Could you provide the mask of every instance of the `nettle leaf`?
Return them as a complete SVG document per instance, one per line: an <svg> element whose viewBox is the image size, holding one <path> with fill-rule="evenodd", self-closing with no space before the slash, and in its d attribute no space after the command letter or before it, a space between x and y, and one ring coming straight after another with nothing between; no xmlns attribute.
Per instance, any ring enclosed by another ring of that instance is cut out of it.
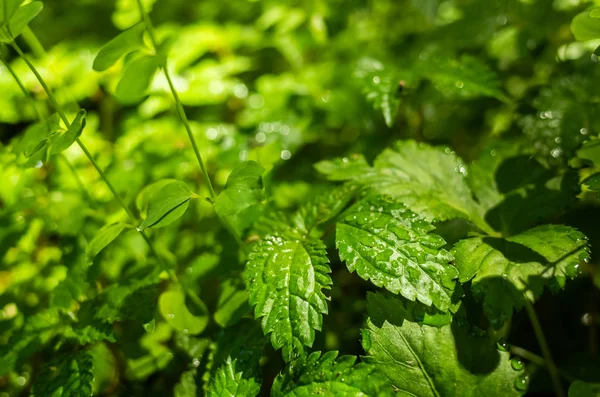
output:
<svg viewBox="0 0 600 397"><path fill-rule="evenodd" d="M181 217L187 210L191 198L195 197L195 193L191 192L185 183L180 181L176 181L167 184L154 193L148 203L148 214L146 218L138 227L142 230L151 227L157 228L166 226L172 223Z"/></svg>
<svg viewBox="0 0 600 397"><path fill-rule="evenodd" d="M337 223L336 232L336 245L341 259L345 261L350 271L356 271L361 278L372 281L375 285L384 287L390 291L401 295L410 300L418 300L427 305L434 305L442 311L449 308L459 271L452 265L453 257L448 251L442 248L446 243L443 238L430 232L435 228L397 200L383 196L370 196L358 202L344 212L342 220Z"/></svg>
<svg viewBox="0 0 600 397"><path fill-rule="evenodd" d="M553 292L564 286L567 278L573 278L578 274L579 262L589 260L587 239L584 235L571 227L559 225L543 225L506 239L489 237L476 237L459 241L452 250L460 276L461 283L472 280L471 290L475 298L483 301L483 305L492 325L497 328L510 318L514 310L522 307L526 298L533 301L543 293L544 286L548 285Z"/></svg>
<svg viewBox="0 0 600 397"><path fill-rule="evenodd" d="M354 198L358 190L359 185L349 182L318 195L314 198L310 200L299 208L292 218L295 225L301 230L309 232L317 226L328 222L340 214L344 209Z"/></svg>
<svg viewBox="0 0 600 397"><path fill-rule="evenodd" d="M231 222L237 231L241 232L253 223L260 215L260 204L264 197L264 189L262 177L265 170L261 165L254 161L245 161L235 167L229 176L224 188L215 200L215 210L220 217L227 217Z"/></svg>
<svg viewBox="0 0 600 397"><path fill-rule="evenodd" d="M146 27L144 23L139 23L122 32L102 47L93 62L93 69L97 71L104 71L113 65L124 56L136 50L143 49L145 46L143 38Z"/></svg>
<svg viewBox="0 0 600 397"><path fill-rule="evenodd" d="M213 346L213 351L209 358L209 362L204 379L206 385L206 394L210 396L256 396L260 390L261 384L260 373L261 375L260 362L267 340L257 323L249 320L242 320L234 326L220 331L217 337L217 341Z"/></svg>
<svg viewBox="0 0 600 397"><path fill-rule="evenodd" d="M154 76L160 65L160 61L158 57L154 55L142 55L130 62L126 68L122 77L117 85L115 93L116 97L124 104L134 104L138 102L146 96Z"/></svg>
<svg viewBox="0 0 600 397"><path fill-rule="evenodd" d="M201 333L207 326L209 319L208 310L203 302L194 302L194 306L190 305L196 313L192 313L186 304L185 293L179 288L175 287L162 293L159 298L158 303L159 310L168 323L175 329L193 335Z"/></svg>
<svg viewBox="0 0 600 397"><path fill-rule="evenodd" d="M250 296L250 304L255 307L255 318L263 318L261 323L265 334L271 333L271 343L275 349L283 348L283 358L289 361L304 351L304 346L312 346L315 336L315 330L321 330L323 320L322 315L327 313L327 299L322 290L328 289L331 284L329 261L326 254L326 248L320 240L311 238L302 239L291 236L270 236L256 243L249 255L245 273L246 286Z"/></svg>
<svg viewBox="0 0 600 397"><path fill-rule="evenodd" d="M196 376L197 370L195 368L184 372L181 377L179 382L175 386L173 392L174 397L196 397L197 395Z"/></svg>
<svg viewBox="0 0 600 397"><path fill-rule="evenodd" d="M56 154L61 152L69 148L81 135L86 124L86 109L80 109L70 126L65 133L52 139L52 146L50 150L50 154Z"/></svg>
<svg viewBox="0 0 600 397"><path fill-rule="evenodd" d="M287 397L316 395L329 397L340 396L394 396L396 393L388 380L372 366L364 363L355 364L357 358L353 356L342 356L337 359L338 351L328 351L321 356L321 352L314 352L307 356L302 356L288 365L276 378L273 385L271 396L276 397Z"/></svg>
<svg viewBox="0 0 600 397"><path fill-rule="evenodd" d="M16 364L24 362L46 343L55 335L60 331L60 319L56 310L47 310L33 315L26 318L24 326L19 330L15 330L12 334L7 344L0 347L0 376L14 369Z"/></svg>
<svg viewBox="0 0 600 397"><path fill-rule="evenodd" d="M83 350L73 353L66 353L47 363L34 381L32 389L32 396L54 396L58 395L62 397L88 397L92 395L92 388L94 379L93 366L93 357L88 351Z"/></svg>
<svg viewBox="0 0 600 397"><path fill-rule="evenodd" d="M11 42L20 35L25 28L43 9L43 3L40 1L34 1L27 4L16 7L15 6L23 2L7 1L7 12L4 16L4 23L0 23L0 42L10 43Z"/></svg>
<svg viewBox="0 0 600 397"><path fill-rule="evenodd" d="M438 397L519 396L524 393L515 388L515 383L520 381L524 375L522 370L514 370L511 366L509 353L498 351L494 343L486 336L473 336L472 332L455 320L452 324L439 327L432 327L415 322L408 313L402 311L403 303L401 299L371 293L367 295L369 317L367 327L362 334L362 343L367 355L364 360L386 375L400 395L406 395L424 397Z"/></svg>
<svg viewBox="0 0 600 397"><path fill-rule="evenodd" d="M52 136L60 129L59 120L59 116L55 113L43 122L34 124L27 128L22 139L15 147L15 151L23 153L26 157L31 157L45 147Z"/></svg>
<svg viewBox="0 0 600 397"><path fill-rule="evenodd" d="M596 196L600 199L600 172L591 175L583 180L582 183L584 185L591 191L592 191L596 192Z"/></svg>
<svg viewBox="0 0 600 397"><path fill-rule="evenodd" d="M372 103L375 109L381 110L386 124L389 128L393 125L397 114L400 102L398 95L398 86L399 82L394 73L380 62L371 58L362 58L359 62L353 75L360 80L363 86L363 91L368 101Z"/></svg>
<svg viewBox="0 0 600 397"><path fill-rule="evenodd" d="M91 261L105 248L111 243L129 226L122 222L117 222L105 226L98 231L98 232L90 242L86 250L86 254Z"/></svg>
<svg viewBox="0 0 600 397"><path fill-rule="evenodd" d="M600 38L600 20L596 17L594 15L599 8L595 8L591 10L587 10L576 15L572 21L571 26L571 30L577 40L584 41L596 39Z"/></svg>
<svg viewBox="0 0 600 397"><path fill-rule="evenodd" d="M325 169L329 179L336 180L345 179L354 181L381 194L392 196L405 204L408 208L431 221L441 221L459 217L470 220L484 231L494 232L483 218L481 209L473 199L465 178L467 172L466 165L449 149L443 149L412 141L402 141L396 143L393 149L385 149L375 160L373 167L364 166L364 159L359 158L353 161L338 160L318 165L319 170ZM344 178L345 163L353 170Z"/></svg>

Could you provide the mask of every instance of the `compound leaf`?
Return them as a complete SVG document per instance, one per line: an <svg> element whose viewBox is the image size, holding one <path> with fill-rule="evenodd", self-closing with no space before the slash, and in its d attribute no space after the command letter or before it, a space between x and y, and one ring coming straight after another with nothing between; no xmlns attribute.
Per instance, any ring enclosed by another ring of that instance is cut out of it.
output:
<svg viewBox="0 0 600 397"><path fill-rule="evenodd" d="M388 380L372 366L364 363L356 363L356 356L342 356L336 359L338 351L330 351L322 354L316 351L307 356L302 356L288 365L277 377L274 382L272 392L272 397L287 397L316 395L329 397L342 396L392 396L396 394Z"/></svg>
<svg viewBox="0 0 600 397"><path fill-rule="evenodd" d="M283 357L288 361L304 351L304 346L312 346L315 336L315 330L320 330L323 322L322 315L327 313L327 300L322 290L328 288L331 283L329 261L326 255L326 248L320 240L309 238L304 239L291 236L269 236L256 244L249 255L245 274L246 286L250 295L249 300L250 304L255 307L255 318L262 318L262 327L265 333L271 333L271 342L275 349L283 348Z"/></svg>
<svg viewBox="0 0 600 397"><path fill-rule="evenodd" d="M33 2L17 7L12 14L9 21L0 30L0 42L10 42L17 38L25 28L43 9L43 3L40 1L33 1ZM9 15L11 12L9 9Z"/></svg>
<svg viewBox="0 0 600 397"><path fill-rule="evenodd" d="M345 261L350 271L356 271L359 276L402 296L410 300L418 300L427 305L434 305L441 310L448 310L459 273L452 263L454 257L446 250L441 248L446 244L443 238L430 232L435 228L398 201L386 196L370 196L358 202L344 212L342 220L337 223L336 234L336 243L341 259Z"/></svg>
<svg viewBox="0 0 600 397"><path fill-rule="evenodd" d="M514 384L524 372L511 368L509 353L498 351L494 343L485 336L476 336L455 320L452 324L439 327L433 327L415 322L407 312L403 312L403 302L399 298L370 293L367 296L369 317L362 341L367 355L364 360L386 375L401 395L425 397L439 397L512 396L519 396L524 394L515 388Z"/></svg>
<svg viewBox="0 0 600 397"><path fill-rule="evenodd" d="M533 300L542 294L546 284L554 291L564 286L566 279L575 277L578 273L579 262L589 259L587 239L584 235L571 227L559 225L543 225L508 238L476 237L459 241L452 249L462 284L472 279L471 289L475 298L483 301L484 308L493 326L499 327L512 316L513 309L522 307L526 298Z"/></svg>

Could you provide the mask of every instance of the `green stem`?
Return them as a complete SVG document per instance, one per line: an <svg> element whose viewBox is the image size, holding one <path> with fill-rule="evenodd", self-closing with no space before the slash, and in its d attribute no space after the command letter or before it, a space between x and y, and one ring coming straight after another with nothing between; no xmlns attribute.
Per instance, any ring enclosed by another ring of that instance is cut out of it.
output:
<svg viewBox="0 0 600 397"><path fill-rule="evenodd" d="M521 347L516 346L512 345L510 348L510 353L511 353L525 359L530 361L540 366L547 367L546 361L540 356ZM570 382L574 381L575 379L573 376L566 372L558 369L559 374L566 380Z"/></svg>
<svg viewBox="0 0 600 397"><path fill-rule="evenodd" d="M9 72L25 96L30 101L31 105L35 112L39 121L42 122L44 121L44 117L36 105L35 100L31 95L24 85L21 80L16 73L9 63L2 58L2 61ZM62 153L58 155L67 165L73 175L76 182L78 186L86 198L91 201L91 197L85 188L75 169L66 156L65 157Z"/></svg>
<svg viewBox="0 0 600 397"><path fill-rule="evenodd" d="M47 95L49 100L63 121L68 129L71 125L62 108L56 99L53 93L35 67L29 59L14 41L12 45L19 55L25 62L34 74L37 79L42 86ZM79 138L77 138L76 142L97 171L102 179L109 188L112 193L134 224L138 223L134 215L117 192L112 184L87 148ZM148 236L143 231L139 230L140 233L147 243L151 252L157 259L161 265L169 274L172 279L176 280L176 277L173 271L165 266L161 258L156 251Z"/></svg>
<svg viewBox="0 0 600 397"><path fill-rule="evenodd" d="M28 26L22 31L21 36L34 53L35 57L40 58L45 57L46 53L45 49L37 37L31 29Z"/></svg>
<svg viewBox="0 0 600 397"><path fill-rule="evenodd" d="M559 371L552 357L550 349L542 329L541 325L533 307L527 296L524 296L525 306L537 340L542 351L547 368L551 376L555 391L558 397L565 397L565 396L560 379Z"/></svg>

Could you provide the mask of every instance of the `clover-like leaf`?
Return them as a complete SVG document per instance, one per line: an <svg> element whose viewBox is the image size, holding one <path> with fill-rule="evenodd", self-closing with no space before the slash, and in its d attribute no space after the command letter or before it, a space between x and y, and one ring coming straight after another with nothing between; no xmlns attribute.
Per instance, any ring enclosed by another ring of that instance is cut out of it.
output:
<svg viewBox="0 0 600 397"><path fill-rule="evenodd" d="M571 227L559 225L542 225L508 238L476 237L459 241L452 250L462 283L472 280L471 290L475 298L483 301L484 308L493 326L499 327L512 316L513 310L523 307L524 299L533 300L541 295L545 286L549 286L554 291L564 286L567 278L574 278L578 273L579 263L589 259L587 239L584 235Z"/></svg>
<svg viewBox="0 0 600 397"><path fill-rule="evenodd" d="M18 6L22 1L8 1L5 3L7 7L3 20L6 22L2 23L2 19L0 19L0 42L11 42L20 35L25 28L43 9L43 3L40 1L35 1L19 6Z"/></svg>
<svg viewBox="0 0 600 397"><path fill-rule="evenodd" d="M86 250L86 253L89 259L93 259L105 248L112 242L124 231L127 226L124 222L116 222L105 226L98 231L98 232L90 242Z"/></svg>
<svg viewBox="0 0 600 397"><path fill-rule="evenodd" d="M596 17L594 15L600 8L595 8L591 10L584 11L575 16L571 24L571 30L576 39L580 41L585 41L600 38L600 20Z"/></svg>
<svg viewBox="0 0 600 397"><path fill-rule="evenodd" d="M34 124L27 128L22 139L15 147L15 151L23 153L26 157L31 157L47 145L48 142L59 129L59 117L57 112L42 122Z"/></svg>
<svg viewBox="0 0 600 397"><path fill-rule="evenodd" d="M34 381L32 389L32 395L38 397L59 395L65 397L87 397L92 395L92 388L94 379L93 366L93 357L88 351L83 350L73 353L65 353L48 362Z"/></svg>
<svg viewBox="0 0 600 397"><path fill-rule="evenodd" d="M277 377L274 382L271 395L275 397L296 397L314 395L330 397L341 396L390 397L396 395L392 386L382 373L378 372L373 365L362 363L356 364L356 356L342 356L336 359L338 351L330 351L322 354L318 352L314 352L307 356L302 356L288 365Z"/></svg>
<svg viewBox="0 0 600 397"><path fill-rule="evenodd" d="M270 236L257 243L248 257L245 275L250 304L255 307L255 318L263 318L261 323L265 334L271 333L271 342L275 349L283 348L283 357L288 361L304 351L304 346L312 346L315 336L315 330L320 330L323 322L322 315L327 313L327 303L323 290L328 288L331 283L330 272L325 246L320 240L309 238L304 239L291 236Z"/></svg>
<svg viewBox="0 0 600 397"><path fill-rule="evenodd" d="M477 336L458 321L439 327L432 327L416 322L404 309L403 301L395 297L384 297L380 294L369 293L367 296L369 317L366 328L362 334L362 343L367 355L364 360L386 375L400 395L427 397L438 397L519 396L524 393L515 387L515 382L519 382L524 375L522 370L516 370L511 367L509 352L500 352L487 336Z"/></svg>
<svg viewBox="0 0 600 397"><path fill-rule="evenodd" d="M203 302L199 301L194 303L200 313L194 314L187 308L184 292L179 288L173 288L162 293L159 298L158 305L160 312L167 321L174 329L194 335L202 332L207 326L209 318L207 309Z"/></svg>
<svg viewBox="0 0 600 397"><path fill-rule="evenodd" d="M167 226L181 217L186 211L188 207L190 199L196 196L189 189L185 183L180 181L176 181L167 184L153 194L148 204L148 213L146 219L138 226L142 230L151 227L157 228Z"/></svg>
<svg viewBox="0 0 600 397"><path fill-rule="evenodd" d="M410 300L417 300L427 305L433 305L442 310L448 309L458 276L458 271L453 265L453 256L442 247L446 244L443 238L430 232L435 228L397 200L384 196L370 196L358 202L344 212L342 220L337 223L336 232L336 245L341 259L345 261L350 271L356 271L359 276L402 296Z"/></svg>
<svg viewBox="0 0 600 397"><path fill-rule="evenodd" d="M138 102L147 94L153 78L160 65L159 58L154 55L143 55L130 62L126 68L116 88L115 95L123 104L133 104Z"/></svg>
<svg viewBox="0 0 600 397"><path fill-rule="evenodd" d="M224 188L215 200L215 210L219 216L228 218L238 232L241 232L256 220L260 214L259 207L264 195L264 190L262 176L265 170L261 165L254 161L245 161L235 167L229 176L226 184Z"/></svg>
<svg viewBox="0 0 600 397"><path fill-rule="evenodd" d="M93 62L93 69L97 71L104 71L116 63L122 57L136 50L144 48L144 44L143 37L146 27L144 23L139 23L122 32L102 47Z"/></svg>
<svg viewBox="0 0 600 397"><path fill-rule="evenodd" d="M57 136L52 139L52 146L50 150L50 154L54 154L59 153L69 148L81 135L86 124L86 109L80 109L75 118L64 134Z"/></svg>

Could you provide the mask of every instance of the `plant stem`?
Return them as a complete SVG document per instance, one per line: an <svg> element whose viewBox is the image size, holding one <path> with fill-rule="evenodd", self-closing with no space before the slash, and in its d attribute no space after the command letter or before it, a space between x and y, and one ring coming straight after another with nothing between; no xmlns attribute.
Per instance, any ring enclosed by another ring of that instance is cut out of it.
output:
<svg viewBox="0 0 600 397"><path fill-rule="evenodd" d="M31 49L37 58L41 58L47 54L43 46L33 31L32 31L28 25L22 32L21 35L27 44Z"/></svg>
<svg viewBox="0 0 600 397"><path fill-rule="evenodd" d="M510 353L530 361L540 366L547 367L546 361L540 356L521 347L516 346L512 345L510 348ZM574 381L575 379L573 376L562 370L557 369L560 375L566 380L570 382Z"/></svg>
<svg viewBox="0 0 600 397"><path fill-rule="evenodd" d="M34 110L39 121L42 122L44 121L44 117L36 105L35 100L31 95L24 85L21 80L16 73L9 63L2 58L2 61L9 72L25 96L30 101L31 105ZM59 156L65 163L68 167L73 175L76 182L78 186L84 195L88 200L91 200L91 197L85 188L75 169L66 156L61 153L60 152Z"/></svg>
<svg viewBox="0 0 600 397"><path fill-rule="evenodd" d="M178 114L186 130L189 139L192 145L195 155L205 179L212 202L216 199L216 195L198 147L195 141L190 124L176 89L175 88L168 70L166 58L161 66L168 82L176 107ZM153 46L156 51L158 48L158 44L151 19L145 11L141 0L137 0L138 7Z"/></svg>
<svg viewBox="0 0 600 397"><path fill-rule="evenodd" d="M555 391L558 397L565 397L565 396L560 379L559 372L553 359L551 353L549 346L543 332L541 325L533 307L526 295L525 298L525 307L532 325L537 340L543 354L545 363L551 376Z"/></svg>
<svg viewBox="0 0 600 397"><path fill-rule="evenodd" d="M68 129L71 125L62 108L56 99L53 93L28 57L23 52L17 44L13 41L11 45L25 62L34 74L46 93L49 100ZM134 224L137 224L138 222L134 215L117 192L112 184L87 148L79 138L77 137L76 142L97 171L102 179L109 188L112 193ZM172 279L176 280L176 277L172 269L166 267L154 247L148 236L144 231L138 230L148 245L152 254L155 256L161 265L169 274Z"/></svg>

